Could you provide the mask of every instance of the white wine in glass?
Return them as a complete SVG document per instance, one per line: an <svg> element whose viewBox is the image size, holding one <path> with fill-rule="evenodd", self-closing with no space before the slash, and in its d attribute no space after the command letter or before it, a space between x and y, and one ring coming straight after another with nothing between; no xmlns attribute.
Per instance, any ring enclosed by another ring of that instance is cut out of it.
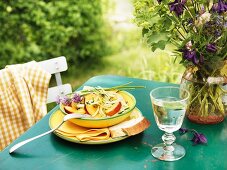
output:
<svg viewBox="0 0 227 170"><path fill-rule="evenodd" d="M174 143L174 142L176 138L173 133L174 132L180 129L181 126L183 122L186 110L187 105L187 101L189 97L189 92L186 90L179 87L172 87L167 86L169 87L160 87L155 89L151 91L150 95L153 109L154 115L155 120L159 128L160 129L166 133L162 136L162 139L164 143L159 144L153 147L151 152L153 156L161 160L168 161L173 161L177 160L181 158L185 155L185 149L181 146Z"/></svg>

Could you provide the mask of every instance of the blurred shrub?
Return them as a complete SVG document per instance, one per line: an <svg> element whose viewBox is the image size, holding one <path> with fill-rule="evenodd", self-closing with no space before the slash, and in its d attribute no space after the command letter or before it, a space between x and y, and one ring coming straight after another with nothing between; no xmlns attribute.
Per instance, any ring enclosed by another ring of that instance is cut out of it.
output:
<svg viewBox="0 0 227 170"><path fill-rule="evenodd" d="M23 1L25 0L4 0L0 2L0 9L1 13L0 18L0 24L1 28L0 35L0 68L3 68L7 64L18 63L33 60L42 60L63 55L67 57L68 62L75 63L90 59L90 60L97 59L107 54L108 50L106 39L108 33L105 28L105 24L102 17L102 9L100 0L66 0L61 1L41 0L34 1L32 0Z"/></svg>

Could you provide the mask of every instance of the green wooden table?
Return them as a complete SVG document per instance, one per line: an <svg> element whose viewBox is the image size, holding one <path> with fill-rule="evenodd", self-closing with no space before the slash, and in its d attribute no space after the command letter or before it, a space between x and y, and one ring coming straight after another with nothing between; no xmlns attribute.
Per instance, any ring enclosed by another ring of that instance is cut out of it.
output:
<svg viewBox="0 0 227 170"><path fill-rule="evenodd" d="M186 148L186 156L180 160L173 162L167 162L156 160L151 154L151 147L156 144L160 143L163 132L159 130L154 120L149 93L154 88L161 86L174 85L172 84L164 83L124 77L106 75L108 76L99 76L89 79L84 85L109 87L133 81L133 85L142 85L147 87L143 89L132 90L128 91L133 94L137 101L137 107L142 111L143 115L149 119L152 125L147 130L142 133L114 143L101 145L84 145L68 142L52 134L41 138L30 143L18 149L14 154L10 155L8 152L11 146L21 141L49 130L48 121L51 114L58 108L56 107L51 111L40 121L31 128L4 150L0 154L0 169L4 170L37 169L57 170L78 169L95 169L99 170L106 169L112 170L113 169L127 169L165 169L170 170L181 169L186 170L188 169L193 170L197 169L201 170L205 169L209 170L216 169L220 170L227 169L227 120L217 125L202 125L194 124L185 119L184 123L182 127L193 128L206 135L208 139L208 145L199 145L193 146L189 140L191 136L188 134L181 136L176 131L177 142Z"/></svg>

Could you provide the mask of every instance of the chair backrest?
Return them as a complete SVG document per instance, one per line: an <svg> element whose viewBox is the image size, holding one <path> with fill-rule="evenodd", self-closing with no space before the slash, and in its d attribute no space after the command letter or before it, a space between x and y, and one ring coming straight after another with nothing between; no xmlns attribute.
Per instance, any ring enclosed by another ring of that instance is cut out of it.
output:
<svg viewBox="0 0 227 170"><path fill-rule="evenodd" d="M72 88L70 84L62 84L62 81L60 72L66 71L68 68L66 58L63 56L55 58L47 60L46 60L39 62L39 64L40 66L51 74L54 74L55 76L57 86L49 88L48 91L47 103L55 102L58 95L60 96L65 95L71 93L72 93Z"/></svg>

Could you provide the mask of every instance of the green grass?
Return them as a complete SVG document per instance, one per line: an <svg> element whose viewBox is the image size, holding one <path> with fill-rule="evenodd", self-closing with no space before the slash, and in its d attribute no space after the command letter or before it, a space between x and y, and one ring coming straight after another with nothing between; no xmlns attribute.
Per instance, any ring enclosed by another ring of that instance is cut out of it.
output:
<svg viewBox="0 0 227 170"><path fill-rule="evenodd" d="M110 74L126 76L140 78L149 80L153 80L166 82L179 83L181 75L183 72L183 68L178 62L174 63L174 56L171 56L169 51L164 51L158 50L153 53L147 48L142 45L138 45L137 47L133 46L132 48L126 49L116 54L109 56L105 57L99 61L94 61L91 63L85 63L79 66L74 66L69 63L68 62L69 68L66 75L63 75L63 81L68 82L72 85L74 89L76 88L85 82L90 78L94 76L106 74Z"/></svg>

